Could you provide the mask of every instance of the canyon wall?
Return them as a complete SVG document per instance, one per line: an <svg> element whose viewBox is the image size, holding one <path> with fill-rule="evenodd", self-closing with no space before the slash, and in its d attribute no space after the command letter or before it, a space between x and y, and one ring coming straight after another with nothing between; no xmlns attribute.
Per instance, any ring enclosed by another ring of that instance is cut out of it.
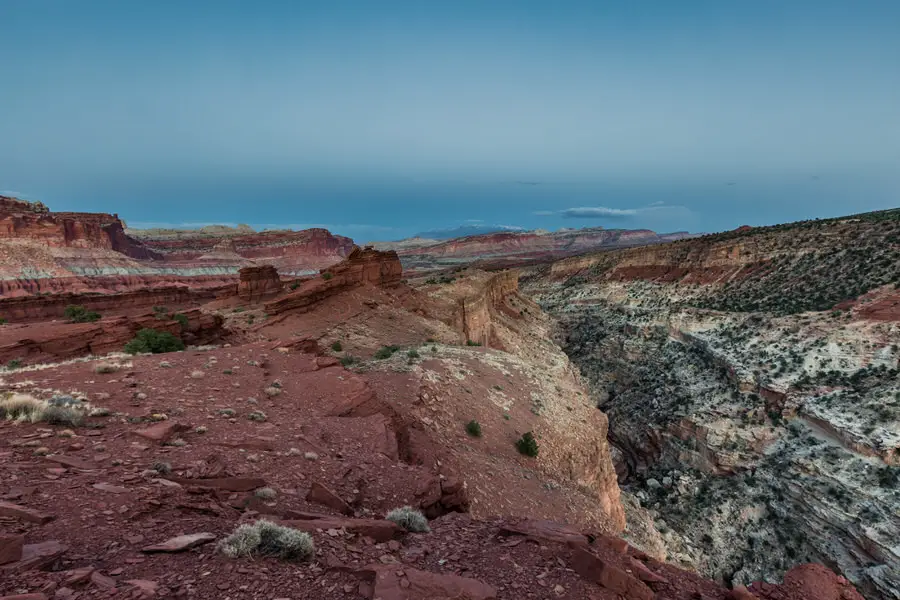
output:
<svg viewBox="0 0 900 600"><path fill-rule="evenodd" d="M493 315L505 305L506 296L518 291L518 272L514 270L507 270L491 276L477 293L459 300L455 320L456 327L464 332L467 340L487 347L498 347L498 341L493 329Z"/></svg>
<svg viewBox="0 0 900 600"><path fill-rule="evenodd" d="M222 328L223 320L222 316L205 313L198 309L190 309L182 312L187 321L183 324L169 315L146 314L137 316L120 316L107 318L91 323L47 323L24 325L6 325L0 328L0 363L5 364L12 360L20 361L23 365L64 360L92 355L102 355L112 352L121 352L125 344L135 337L138 331L145 328L168 332L180 338L187 344L206 344L219 341L224 332Z"/></svg>
<svg viewBox="0 0 900 600"><path fill-rule="evenodd" d="M334 264L349 255L354 246L353 241L346 237L334 235L325 229L317 228L298 231L270 231L256 232L246 226L235 228L215 226L196 230L129 230L130 234L169 261L194 261L218 255L225 251L237 256L257 262L274 265L282 274L304 275Z"/></svg>
<svg viewBox="0 0 900 600"><path fill-rule="evenodd" d="M112 250L137 259L148 259L157 258L160 256L125 234L123 225L118 216L103 213L51 212L41 203L32 203L0 195L0 239L21 239L34 240L51 247L87 248Z"/></svg>
<svg viewBox="0 0 900 600"><path fill-rule="evenodd" d="M103 314L112 311L119 313L146 310L153 306L181 305L207 302L218 296L234 293L235 287L232 283L210 288L192 288L185 286L177 286L146 289L133 289L123 292L106 294L61 293L52 295L24 296L0 299L0 316L11 323L58 319L63 318L66 307L70 305L83 305L89 310Z"/></svg>
<svg viewBox="0 0 900 600"><path fill-rule="evenodd" d="M897 459L900 449L900 324L894 316L900 282L900 210L852 217L741 230L663 245L573 257L526 273L521 286L558 320L557 340L590 383L593 399L609 417L609 439L615 448L631 528L650 526L659 532L670 558L721 581L738 584L757 579L775 580L798 561L822 562L843 573L871 600L895 598L900 585L900 551L892 541L900 537L900 470Z"/></svg>

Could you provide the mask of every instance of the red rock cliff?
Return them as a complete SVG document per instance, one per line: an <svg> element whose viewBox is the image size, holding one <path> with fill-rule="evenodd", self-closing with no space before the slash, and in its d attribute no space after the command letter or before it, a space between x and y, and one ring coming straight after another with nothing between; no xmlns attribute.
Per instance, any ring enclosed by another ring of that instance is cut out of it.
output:
<svg viewBox="0 0 900 600"><path fill-rule="evenodd" d="M370 248L362 249L355 247L346 260L322 271L320 276L305 282L293 293L285 297L266 304L265 309L268 314L275 315L292 310L303 309L325 298L357 285L373 285L383 287L391 287L400 283L402 268L396 251L378 251Z"/></svg>
<svg viewBox="0 0 900 600"><path fill-rule="evenodd" d="M0 239L25 239L36 240L51 247L93 248L111 250L139 259L160 258L157 254L125 234L123 225L118 216L104 213L50 212L43 204L26 202L10 197L0 196Z"/></svg>
<svg viewBox="0 0 900 600"><path fill-rule="evenodd" d="M256 302L276 296L282 289L282 284L277 271L274 266L267 265L256 267L246 267L239 270L239 282L237 290L239 298L248 302Z"/></svg>
<svg viewBox="0 0 900 600"><path fill-rule="evenodd" d="M498 310L502 310L507 296L518 291L518 270L508 270L492 275L478 294L458 300L456 324L465 334L467 339L485 346L497 346L493 333L492 314Z"/></svg>

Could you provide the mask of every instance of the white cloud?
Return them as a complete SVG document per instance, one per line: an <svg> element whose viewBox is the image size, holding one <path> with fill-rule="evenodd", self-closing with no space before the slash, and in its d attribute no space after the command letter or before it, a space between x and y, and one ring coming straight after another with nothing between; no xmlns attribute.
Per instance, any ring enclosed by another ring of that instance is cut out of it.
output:
<svg viewBox="0 0 900 600"><path fill-rule="evenodd" d="M595 219L599 218L610 219L628 219L658 213L689 212L687 208L682 206L666 205L661 202L655 202L645 207L623 209L600 206L576 207L553 211L544 210L532 212L536 216L560 216L564 218L583 219Z"/></svg>

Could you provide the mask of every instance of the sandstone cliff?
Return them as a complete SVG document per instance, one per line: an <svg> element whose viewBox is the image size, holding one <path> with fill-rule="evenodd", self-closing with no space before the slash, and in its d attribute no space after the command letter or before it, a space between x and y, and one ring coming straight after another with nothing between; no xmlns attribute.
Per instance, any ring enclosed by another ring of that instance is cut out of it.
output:
<svg viewBox="0 0 900 600"><path fill-rule="evenodd" d="M302 310L324 299L356 286L367 285L390 287L400 283L402 268L396 253L392 251L381 252L370 248L362 249L356 246L345 260L322 271L320 276L301 283L295 291L287 296L266 304L265 309L268 314L276 315L290 311Z"/></svg>

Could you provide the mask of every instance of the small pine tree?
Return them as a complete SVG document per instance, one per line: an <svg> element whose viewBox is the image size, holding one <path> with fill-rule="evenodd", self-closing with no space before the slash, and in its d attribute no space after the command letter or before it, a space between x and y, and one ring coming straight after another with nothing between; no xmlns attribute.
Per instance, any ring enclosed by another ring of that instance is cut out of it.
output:
<svg viewBox="0 0 900 600"><path fill-rule="evenodd" d="M528 431L520 439L516 441L516 447L521 454L531 457L536 457L538 454L539 448L536 440L532 432Z"/></svg>

